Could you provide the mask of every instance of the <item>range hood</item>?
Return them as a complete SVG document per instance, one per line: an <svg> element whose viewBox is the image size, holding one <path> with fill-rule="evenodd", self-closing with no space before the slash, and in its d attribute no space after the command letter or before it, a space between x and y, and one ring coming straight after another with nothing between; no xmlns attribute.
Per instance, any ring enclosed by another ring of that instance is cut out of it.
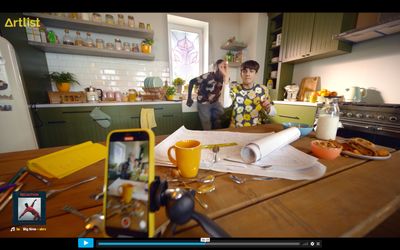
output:
<svg viewBox="0 0 400 250"><path fill-rule="evenodd" d="M356 43L372 39L389 35L400 32L400 13L359 13L357 24L357 28L341 33L333 37L336 39L344 41L348 41Z"/></svg>

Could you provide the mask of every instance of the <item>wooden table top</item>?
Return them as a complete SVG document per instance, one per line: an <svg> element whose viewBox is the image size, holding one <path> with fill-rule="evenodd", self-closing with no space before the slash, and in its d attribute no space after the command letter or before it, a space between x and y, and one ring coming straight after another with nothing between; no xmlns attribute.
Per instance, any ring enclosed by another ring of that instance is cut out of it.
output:
<svg viewBox="0 0 400 250"><path fill-rule="evenodd" d="M215 175L216 190L211 193L198 195L199 198L207 203L209 208L204 210L196 201L196 211L205 214L211 218L233 237L339 237L364 236L400 208L400 151L393 151L391 159L380 161L373 161L342 156L332 161L320 160L327 168L325 175L318 179L297 181L282 179L276 179L265 181L252 181L239 185L232 181L227 173L199 170L199 177L211 174ZM104 178L104 159L62 179L53 181L50 187L29 175L24 181L23 191L43 191L64 186L92 176L98 176L96 180L61 193L48 200L46 211L47 223L45 232L9 232L12 225L11 201L0 214L0 237L76 237L83 231L84 221L76 215L69 214L62 209L66 204L74 207L87 216L102 212L102 200L96 201L89 197L102 191ZM8 181L21 167L25 166L27 160L59 150L66 147L55 147L42 149L0 154L0 181ZM175 237L207 237L206 233L193 221L177 228ZM263 125L249 128L230 128L225 130L241 132L268 132L282 130L282 125ZM291 145L310 155L310 141L316 138L311 135L295 141ZM156 166L156 174L163 179L170 176L171 167ZM156 228L168 220L162 207L156 214ZM167 136L157 136L156 143L161 141ZM87 234L87 237L102 237L102 235ZM188 185L196 187L197 183L192 182Z"/></svg>

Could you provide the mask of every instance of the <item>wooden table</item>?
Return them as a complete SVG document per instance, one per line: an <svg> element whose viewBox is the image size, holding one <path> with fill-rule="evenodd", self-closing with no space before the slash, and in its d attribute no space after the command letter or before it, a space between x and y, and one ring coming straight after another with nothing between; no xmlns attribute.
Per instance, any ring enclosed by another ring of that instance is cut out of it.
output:
<svg viewBox="0 0 400 250"><path fill-rule="evenodd" d="M216 177L216 191L198 196L210 206L206 211L196 201L196 210L207 215L234 237L319 237L364 236L400 208L400 151L394 151L390 159L382 161L371 161L342 156L332 161L320 160L328 169L322 178L309 181L298 181L279 179L264 181L251 181L241 185L234 183L226 173L199 171L199 177L213 173ZM52 187L48 187L32 176L28 176L22 191L44 191L54 188L58 188L92 176L99 176L96 180L57 195L47 201L47 221L46 232L10 232L12 216L11 203L0 213L0 237L76 237L83 229L83 220L62 210L67 204L76 208L87 216L102 212L102 200L98 201L90 199L91 195L102 191L104 176L104 161L101 161L62 179L53 181ZM59 150L65 147L57 147L26 151L0 154L0 181L8 181L19 168L25 165L27 160ZM176 237L208 237L194 221L178 228ZM264 125L256 127L226 130L242 132L266 132L282 130L281 125ZM295 141L292 145L305 153L310 153L310 141L314 139L312 135ZM156 174L163 179L170 174L171 168L156 166ZM156 213L156 226L160 225L167 220L164 209ZM167 136L158 136L158 143ZM90 233L87 237L102 237ZM190 183L195 187L197 183Z"/></svg>

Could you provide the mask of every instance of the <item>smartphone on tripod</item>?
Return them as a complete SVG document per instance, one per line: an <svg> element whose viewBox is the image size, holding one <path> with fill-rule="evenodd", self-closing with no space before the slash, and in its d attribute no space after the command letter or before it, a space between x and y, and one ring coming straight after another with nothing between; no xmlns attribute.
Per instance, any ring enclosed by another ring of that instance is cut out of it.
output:
<svg viewBox="0 0 400 250"><path fill-rule="evenodd" d="M154 133L149 129L127 129L125 130L114 130L109 133L107 139L107 154L105 164L105 176L103 208L105 233L110 237L124 237L147 238L154 236L154 213L150 211L150 185L154 179L154 150L155 144Z"/></svg>

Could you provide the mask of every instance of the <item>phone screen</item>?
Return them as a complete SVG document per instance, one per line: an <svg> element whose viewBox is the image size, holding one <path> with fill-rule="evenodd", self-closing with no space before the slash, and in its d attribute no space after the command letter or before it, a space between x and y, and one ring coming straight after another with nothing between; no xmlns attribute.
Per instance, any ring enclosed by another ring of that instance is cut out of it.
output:
<svg viewBox="0 0 400 250"><path fill-rule="evenodd" d="M114 237L121 237L125 236L143 238L151 237L153 232L154 219L153 215L149 210L149 184L154 178L154 162L153 160L154 136L151 131L138 131L130 130L128 131L118 131L110 133L107 141L108 151L108 156L106 160L106 186L104 202L105 228L107 235Z"/></svg>

